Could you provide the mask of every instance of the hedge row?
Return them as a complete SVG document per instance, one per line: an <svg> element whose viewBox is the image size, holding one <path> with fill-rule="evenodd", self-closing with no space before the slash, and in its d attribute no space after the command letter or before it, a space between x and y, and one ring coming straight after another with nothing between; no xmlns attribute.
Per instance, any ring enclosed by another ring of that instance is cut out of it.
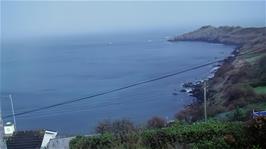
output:
<svg viewBox="0 0 266 149"><path fill-rule="evenodd" d="M122 138L128 138L122 142L119 138L114 135L109 133L91 137L77 137L70 142L70 148L73 149L128 149L164 149L187 148L219 148L223 149L230 148L253 148L254 145L257 148L263 147L265 144L262 139L259 143L256 134L260 134L259 137L265 139L265 128L266 120L262 118L258 120L251 120L250 124L247 127L245 123L237 122L221 122L217 121L199 122L192 124L179 124L177 121L173 126L166 127L159 129L152 129L144 130L140 132L131 134L127 134L126 133L127 137L119 137ZM259 129L255 129L258 127Z"/></svg>

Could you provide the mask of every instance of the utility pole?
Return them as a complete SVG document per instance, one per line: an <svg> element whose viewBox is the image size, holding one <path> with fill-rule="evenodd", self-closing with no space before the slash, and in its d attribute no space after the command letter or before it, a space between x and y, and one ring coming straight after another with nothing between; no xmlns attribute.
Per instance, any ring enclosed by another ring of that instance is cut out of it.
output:
<svg viewBox="0 0 266 149"><path fill-rule="evenodd" d="M1 109L2 105L1 98L0 99L0 148L3 149L7 149L6 144L4 138L4 131L3 127L2 112L2 107Z"/></svg>
<svg viewBox="0 0 266 149"><path fill-rule="evenodd" d="M13 117L13 121L15 130L16 132L16 122L15 115L13 102L12 95L10 93L9 96L11 104Z"/></svg>
<svg viewBox="0 0 266 149"><path fill-rule="evenodd" d="M204 113L205 123L207 120L207 94L206 96L207 92L207 88L206 81L204 81Z"/></svg>

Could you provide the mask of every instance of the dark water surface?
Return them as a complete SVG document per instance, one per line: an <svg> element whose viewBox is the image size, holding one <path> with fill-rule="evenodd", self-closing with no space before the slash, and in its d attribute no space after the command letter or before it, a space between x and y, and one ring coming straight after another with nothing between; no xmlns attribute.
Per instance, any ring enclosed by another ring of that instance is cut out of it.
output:
<svg viewBox="0 0 266 149"><path fill-rule="evenodd" d="M1 50L1 89L2 111L3 116L11 114L11 109L10 102L7 95L12 93L14 100L15 112L18 113L23 111L98 93L104 91L124 86L129 84L174 72L228 56L232 52L233 47L220 44L216 44L196 42L183 42L171 43L166 41L165 34L156 34L152 35L138 34L133 35L88 36L65 38L59 38L31 41L27 41L14 44L3 44ZM184 93L172 94L179 91L181 83L189 81L193 81L206 78L213 66L209 66L204 68L192 71L173 77L110 94L51 109L21 116L17 116L17 128L20 130L41 128L58 131L62 134L83 134L92 132L98 121L105 119L109 119L128 118L140 124L144 122L152 116L162 116L171 119L177 111L181 110L183 106L191 102L193 99ZM4 119L5 123L11 119Z"/></svg>

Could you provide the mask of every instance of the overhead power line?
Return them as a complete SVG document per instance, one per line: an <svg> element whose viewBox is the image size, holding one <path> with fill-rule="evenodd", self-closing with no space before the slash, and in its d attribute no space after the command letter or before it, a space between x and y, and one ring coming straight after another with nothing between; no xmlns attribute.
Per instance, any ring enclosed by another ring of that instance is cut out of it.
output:
<svg viewBox="0 0 266 149"><path fill-rule="evenodd" d="M36 115L23 115L16 118L17 119L35 119L39 118L54 117L61 115L73 114L76 113L92 111L97 108L102 108L110 106L113 106L118 104L121 105L126 103L110 103L108 104L92 106L83 106L79 105L78 107L75 107L79 109L66 109L64 110L62 109L58 111L53 111L38 113L33 113ZM134 101L134 104L144 103L153 101L156 99L150 99L148 100ZM254 82L249 82L252 83Z"/></svg>
<svg viewBox="0 0 266 149"><path fill-rule="evenodd" d="M40 111L57 107L85 100L100 96L101 96L115 92L121 91L126 89L141 85L164 79L170 77L171 77L187 72L194 70L211 65L216 63L223 62L224 60L223 58L222 60L218 60L207 63L189 68L179 71L174 73L168 74L151 79L144 81L137 82L129 85L107 91L106 91L92 95L80 98L70 100L58 103L33 109L22 112L17 113L8 115L3 117L3 119L9 118L15 116L19 116L23 115ZM252 54L256 52L260 52L261 51L254 50L252 51L247 52L237 55L240 56L250 54Z"/></svg>
<svg viewBox="0 0 266 149"><path fill-rule="evenodd" d="M24 115L27 114L52 108L68 104L92 98L104 95L115 92L123 90L137 86L144 84L145 84L159 80L174 76L190 71L204 67L209 65L214 64L221 61L222 60L211 62L201 65L186 69L183 70L175 73L169 74L155 78L148 80L139 82L122 87L114 89L107 91L92 95L80 98L75 99L62 102L55 104L42 107L26 111L14 114L16 116ZM12 114L4 117L2 118L4 119L14 116Z"/></svg>

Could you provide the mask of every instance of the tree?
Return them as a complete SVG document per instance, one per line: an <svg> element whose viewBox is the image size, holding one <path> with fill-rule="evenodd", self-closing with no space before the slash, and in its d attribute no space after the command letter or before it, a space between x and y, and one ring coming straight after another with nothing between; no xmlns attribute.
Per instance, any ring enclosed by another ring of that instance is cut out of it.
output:
<svg viewBox="0 0 266 149"><path fill-rule="evenodd" d="M245 116L243 110L241 109L237 106L237 107L233 115L233 120L239 121L243 120Z"/></svg>
<svg viewBox="0 0 266 149"><path fill-rule="evenodd" d="M105 133L110 133L112 130L112 125L111 121L107 120L102 120L104 121L99 122L96 128L95 129L96 133L104 134Z"/></svg>
<svg viewBox="0 0 266 149"><path fill-rule="evenodd" d="M154 117L149 120L147 126L148 124L148 128L161 128L165 126L166 126L167 122L165 118L154 116L156 117Z"/></svg>
<svg viewBox="0 0 266 149"><path fill-rule="evenodd" d="M116 139L117 137L118 141L119 139L121 144L130 142L134 142L137 140L133 137L132 137L133 135L136 131L137 130L133 123L133 122L129 121L131 120L125 119L120 119L122 120L117 120L112 123L112 132Z"/></svg>
<svg viewBox="0 0 266 149"><path fill-rule="evenodd" d="M127 134L135 131L136 129L133 123L134 122L129 121L131 120L126 119L122 119L120 120L115 120L112 124L112 133L117 134Z"/></svg>
<svg viewBox="0 0 266 149"><path fill-rule="evenodd" d="M122 119L120 120L116 120L112 122L108 120L105 120L99 123L95 130L97 133L104 134L108 133L112 135L115 138L120 141L121 144L126 143L132 142L136 142L137 140L134 136L133 134L137 131L137 129L134 124L134 123L127 119Z"/></svg>

